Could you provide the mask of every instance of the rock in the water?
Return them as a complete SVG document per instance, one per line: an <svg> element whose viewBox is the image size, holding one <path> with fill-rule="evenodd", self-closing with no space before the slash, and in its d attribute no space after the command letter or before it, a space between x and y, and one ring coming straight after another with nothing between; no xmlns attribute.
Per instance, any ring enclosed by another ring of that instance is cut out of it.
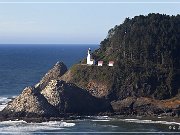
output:
<svg viewBox="0 0 180 135"><path fill-rule="evenodd" d="M80 88L73 84L69 83L65 83L64 81L58 80L52 80L41 92L41 94L45 96L45 97L51 105L55 106L59 111L61 113L66 113L85 114L95 113L111 111L112 109L112 108L109 102L108 102L104 99L97 98L93 96L88 92L87 91Z"/></svg>
<svg viewBox="0 0 180 135"><path fill-rule="evenodd" d="M67 69L66 65L62 62L57 62L52 69L49 70L42 79L35 87L37 87L41 89L44 89L45 87L51 80L56 79L57 79L63 75L67 70Z"/></svg>
<svg viewBox="0 0 180 135"><path fill-rule="evenodd" d="M38 90L33 87L26 87L21 94L17 97L4 108L2 112L5 116L6 115L10 117L26 117L35 116L33 117L40 116L56 116L58 115L58 111L50 104L48 102L44 97Z"/></svg>

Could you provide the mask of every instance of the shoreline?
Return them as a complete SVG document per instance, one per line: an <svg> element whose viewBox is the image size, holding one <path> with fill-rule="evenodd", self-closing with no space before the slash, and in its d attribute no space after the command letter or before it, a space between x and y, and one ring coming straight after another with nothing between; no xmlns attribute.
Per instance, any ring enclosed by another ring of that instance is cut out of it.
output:
<svg viewBox="0 0 180 135"><path fill-rule="evenodd" d="M85 115L62 114L62 116L53 117L49 116L45 116L29 117L31 116L23 117L9 117L3 116L0 114L0 122L7 121L17 121L22 120L27 122L28 123L39 123L53 121L71 120L84 119L90 119L98 117L101 117L106 119L108 118L126 120L132 120L132 121L129 122L133 122L133 120L144 120L158 121L173 122L178 123L178 125L180 125L180 121L179 117L172 116L152 115L121 115L113 113L105 113L96 115L95 114ZM0 110L0 113L2 112Z"/></svg>
<svg viewBox="0 0 180 135"><path fill-rule="evenodd" d="M10 118L6 119L1 119L0 117L0 125L4 123L4 122L7 123L11 124L12 123L25 123L26 125L31 124L37 124L50 123L50 124L55 122L56 123L74 123L84 122L88 123L91 122L96 123L102 125L100 124L112 125L118 127L116 126L120 126L116 124L119 123L120 123L124 125L137 125L142 126L142 125L147 127L152 126L163 127L163 131L173 132L175 133L180 132L180 119L178 118L170 117L166 116L168 117L146 116L135 116L131 115L127 116L123 115L113 115L109 116L105 115L92 115L80 116L70 115L72 116L62 117L48 117L50 118L45 117L41 117L37 118L33 117L33 118L24 117L14 118L15 119Z"/></svg>

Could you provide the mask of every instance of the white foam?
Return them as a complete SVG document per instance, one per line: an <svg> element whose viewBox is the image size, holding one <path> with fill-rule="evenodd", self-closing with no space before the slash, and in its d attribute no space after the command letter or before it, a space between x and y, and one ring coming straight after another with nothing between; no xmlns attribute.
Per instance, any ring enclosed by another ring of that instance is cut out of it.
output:
<svg viewBox="0 0 180 135"><path fill-rule="evenodd" d="M4 97L0 96L0 102L8 102L17 97L16 95L12 96L2 96Z"/></svg>
<svg viewBox="0 0 180 135"><path fill-rule="evenodd" d="M26 123L28 122L21 120L17 121L13 121L9 120L10 121L4 121L0 122L0 125L12 125L22 123L20 124Z"/></svg>
<svg viewBox="0 0 180 135"><path fill-rule="evenodd" d="M10 101L11 101L11 99L7 97L0 97L0 103L6 103Z"/></svg>
<svg viewBox="0 0 180 135"><path fill-rule="evenodd" d="M90 120L93 121L109 121L111 120L105 119L100 119L102 120L98 119L100 120Z"/></svg>
<svg viewBox="0 0 180 135"><path fill-rule="evenodd" d="M0 97L0 111L1 111L6 107L8 102L11 101L13 100L11 99L13 99L17 96L3 96L5 97Z"/></svg>
<svg viewBox="0 0 180 135"><path fill-rule="evenodd" d="M0 105L0 111L1 111L8 105L4 104L2 105Z"/></svg>
<svg viewBox="0 0 180 135"><path fill-rule="evenodd" d="M103 118L110 118L107 116L97 116L95 117L100 119Z"/></svg>
<svg viewBox="0 0 180 135"><path fill-rule="evenodd" d="M59 125L59 127L70 127L75 126L75 123L70 123L64 122L60 121L62 122L56 121L48 121L50 122L45 122L39 123L45 125L55 126Z"/></svg>
<svg viewBox="0 0 180 135"><path fill-rule="evenodd" d="M120 126L110 125L102 125L100 126L107 127L116 128Z"/></svg>
<svg viewBox="0 0 180 135"><path fill-rule="evenodd" d="M16 96L12 96L12 99L16 98L18 96L14 95Z"/></svg>
<svg viewBox="0 0 180 135"><path fill-rule="evenodd" d="M24 121L20 120L21 121L6 121L0 122L1 128L0 127L0 132L12 132L17 133L26 132L24 133L37 131L50 130L59 130L70 127L75 126L75 123L69 123L62 121L54 121L38 123L28 123Z"/></svg>
<svg viewBox="0 0 180 135"><path fill-rule="evenodd" d="M180 123L176 122L160 121L146 120L132 119L120 119L118 120L128 122L141 123L154 124L158 123L159 124L175 125L180 125Z"/></svg>
<svg viewBox="0 0 180 135"><path fill-rule="evenodd" d="M108 118L108 116L100 116L103 118Z"/></svg>
<svg viewBox="0 0 180 135"><path fill-rule="evenodd" d="M113 119L108 116L95 116L91 118L94 118L90 121L109 121Z"/></svg>

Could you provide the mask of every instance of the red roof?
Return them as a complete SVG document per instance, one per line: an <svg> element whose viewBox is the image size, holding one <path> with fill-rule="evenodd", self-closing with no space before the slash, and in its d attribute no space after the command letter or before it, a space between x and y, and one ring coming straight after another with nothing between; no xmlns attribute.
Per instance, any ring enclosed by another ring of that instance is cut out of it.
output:
<svg viewBox="0 0 180 135"><path fill-rule="evenodd" d="M109 61L109 64L114 64L114 61Z"/></svg>
<svg viewBox="0 0 180 135"><path fill-rule="evenodd" d="M98 61L99 64L102 64L104 62L102 61Z"/></svg>

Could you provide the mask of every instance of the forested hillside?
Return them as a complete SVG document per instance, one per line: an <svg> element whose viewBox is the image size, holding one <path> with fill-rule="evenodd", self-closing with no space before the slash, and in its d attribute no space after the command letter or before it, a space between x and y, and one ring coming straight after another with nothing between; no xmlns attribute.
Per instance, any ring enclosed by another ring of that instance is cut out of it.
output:
<svg viewBox="0 0 180 135"><path fill-rule="evenodd" d="M94 57L98 60L103 60L106 62L109 60L115 60L115 69L113 83L114 84L110 93L109 96L110 99L122 99L129 96L134 96L138 97L142 96L151 97L158 99L167 99L176 96L180 91L180 15L174 16L165 15L152 13L146 16L140 15L133 18L126 18L123 24L116 26L109 30L107 37L100 43L100 48L93 53Z"/></svg>

